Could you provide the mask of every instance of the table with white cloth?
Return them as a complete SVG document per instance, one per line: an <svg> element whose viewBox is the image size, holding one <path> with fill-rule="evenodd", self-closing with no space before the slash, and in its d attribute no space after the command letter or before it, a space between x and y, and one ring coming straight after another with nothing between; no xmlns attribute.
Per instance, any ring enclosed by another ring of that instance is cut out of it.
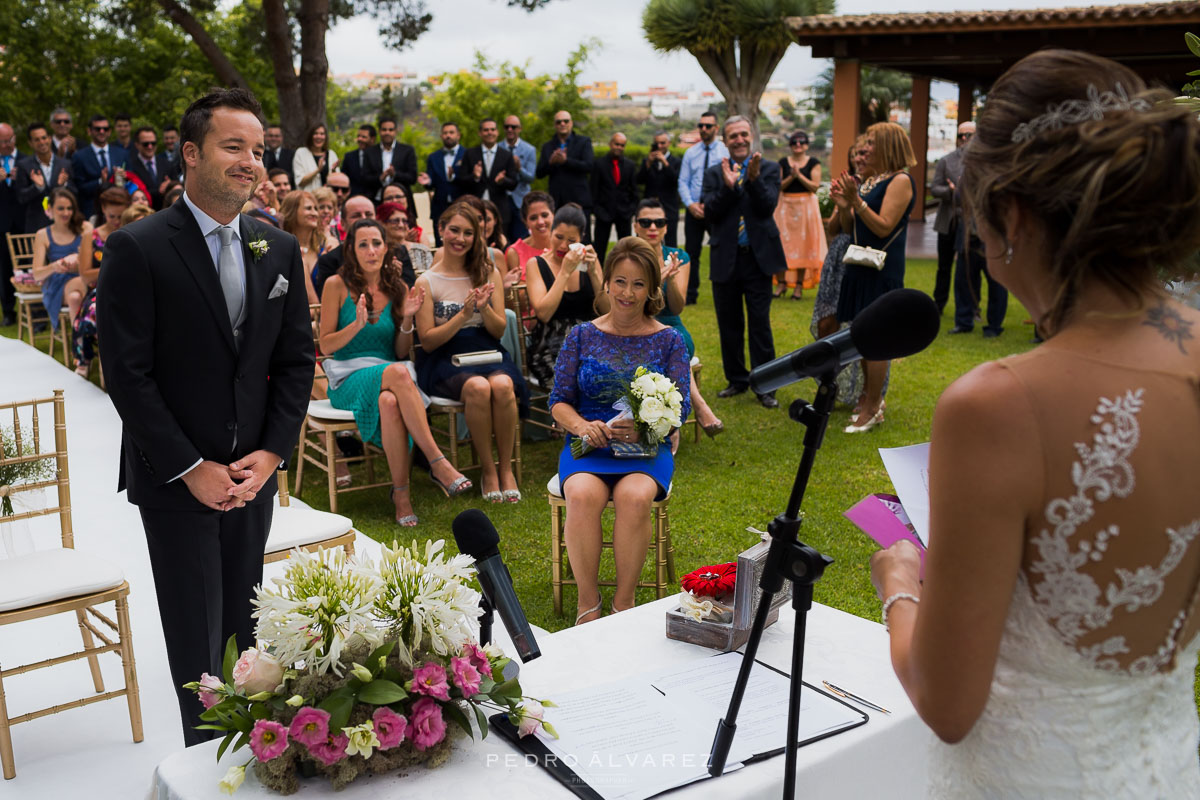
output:
<svg viewBox="0 0 1200 800"><path fill-rule="evenodd" d="M930 733L917 716L891 669L887 636L882 625L815 603L808 616L803 680L818 687L824 679L890 710L890 715L868 710L867 724L799 748L796 796L815 798L918 798L925 795L927 754ZM525 694L548 699L599 681L614 681L657 669L667 669L712 656L715 651L665 638L665 612L679 601L673 596L581 626L538 637L542 657L521 666L520 680ZM386 775L363 778L336 795L341 798L472 796L484 798L543 797L568 798L574 796L542 768L529 762L504 738L492 731L484 741L459 740L448 763L438 769L414 768L406 776ZM216 762L217 740L174 753L160 763L153 777L152 800L206 800L221 797L217 784L228 768L251 758L248 748ZM779 755L717 778L702 781L670 793L678 798L780 798L782 791L784 758ZM790 663L794 613L785 605L777 623L764 632L757 659L786 672ZM321 776L302 782L302 797L335 796L327 779ZM236 796L247 799L274 796L255 779L252 768ZM547 719L552 722L554 709L547 709Z"/></svg>

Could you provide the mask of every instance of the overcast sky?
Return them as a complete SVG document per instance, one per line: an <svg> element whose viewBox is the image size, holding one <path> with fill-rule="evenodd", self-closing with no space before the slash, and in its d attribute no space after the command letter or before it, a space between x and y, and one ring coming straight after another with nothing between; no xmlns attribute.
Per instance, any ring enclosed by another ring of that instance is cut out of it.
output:
<svg viewBox="0 0 1200 800"><path fill-rule="evenodd" d="M389 50L381 44L373 18L359 17L332 28L327 40L327 54L334 74L400 70L434 74L471 66L474 50L481 50L493 61L529 62L533 73L561 71L568 53L589 35L600 39L604 47L584 69L583 81L617 80L620 92L644 89L651 85L708 90L715 88L691 55L686 53L664 55L656 53L644 39L640 22L645 0L555 0L532 14L508 7L503 0L426 0L435 18L428 32L402 53ZM1121 0L1009 0L1005 2L981 2L977 0L897 0L887 11L903 12L1115 5ZM777 68L774 78L790 85L810 84L829 62L809 57L810 49L793 46ZM864 0L841 0L838 4L839 14L862 14L879 12L881 3Z"/></svg>

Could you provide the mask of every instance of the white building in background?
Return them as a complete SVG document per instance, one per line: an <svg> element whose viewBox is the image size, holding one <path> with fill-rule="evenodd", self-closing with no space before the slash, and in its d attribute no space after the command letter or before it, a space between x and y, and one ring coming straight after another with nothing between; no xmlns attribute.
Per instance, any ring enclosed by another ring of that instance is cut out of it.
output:
<svg viewBox="0 0 1200 800"><path fill-rule="evenodd" d="M789 86L783 82L772 82L767 85L759 104L760 109L772 122L779 123L783 121L781 103L785 100L791 103L794 110L802 116L808 113L814 113L813 105L814 91L811 86Z"/></svg>
<svg viewBox="0 0 1200 800"><path fill-rule="evenodd" d="M395 68L390 72L372 72L364 71L352 74L336 74L332 77L336 83L347 88L380 89L389 84L394 92L402 92L409 89L419 88L422 83L428 80L428 76L420 73L405 71Z"/></svg>
<svg viewBox="0 0 1200 800"><path fill-rule="evenodd" d="M931 162L937 160L954 149L956 144L958 105L955 99L935 99L930 100L928 131L928 157ZM911 130L911 110L894 107L889 115L890 120Z"/></svg>
<svg viewBox="0 0 1200 800"><path fill-rule="evenodd" d="M643 91L633 91L625 93L635 104L648 103L651 115L657 118L666 118L678 114L681 119L694 119L710 108L712 104L720 100L720 96L714 91L701 91L692 89L681 91L659 86L653 86Z"/></svg>

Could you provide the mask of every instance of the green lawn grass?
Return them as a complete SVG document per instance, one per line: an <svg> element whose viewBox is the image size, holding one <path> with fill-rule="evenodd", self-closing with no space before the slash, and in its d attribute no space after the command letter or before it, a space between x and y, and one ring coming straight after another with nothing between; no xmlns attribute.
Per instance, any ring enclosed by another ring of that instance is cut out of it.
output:
<svg viewBox="0 0 1200 800"><path fill-rule="evenodd" d="M687 434L678 454L669 516L679 575L703 565L731 561L755 540L746 525L762 528L785 507L800 455L804 428L787 417L786 408L796 398L811 399L816 384L808 379L778 391L781 409L765 411L749 392L726 401L715 397L724 385L710 284L704 280L698 305L688 307L683 315L704 365L700 378L705 395L726 426L723 435L695 444ZM877 545L841 515L866 494L893 489L876 450L927 441L934 403L947 385L977 364L1030 349L1033 327L1024 323L1029 314L1011 297L1005 330L999 338L984 340L979 325L973 334L950 337L952 303L943 317L941 334L925 352L893 363L885 423L868 434L849 436L839 432L849 419L849 409L839 409L834 415L806 493L801 538L835 560L815 589L815 601L870 619L878 619L880 606L869 580L869 558ZM422 521L414 530L395 526L386 488L340 496L339 509L362 531L380 541L444 538L454 552L451 522L460 511L472 506L484 509L501 535L501 549L530 622L552 631L569 626L574 620L574 587L564 587L564 615L553 614L550 578L550 518L544 485L556 470L560 441L523 443L523 501L515 505L484 504L477 491L448 501L421 470L413 471L413 504ZM812 341L809 331L813 291L803 301L775 300L771 310L777 353L783 355ZM909 260L905 284L931 294L936 264L928 260ZM307 473L302 497L315 508L328 509L324 475L312 468ZM611 555L605 555L601 573L612 576ZM638 602L653 600L653 590L639 590ZM15 336L15 327L0 328L1 335Z"/></svg>

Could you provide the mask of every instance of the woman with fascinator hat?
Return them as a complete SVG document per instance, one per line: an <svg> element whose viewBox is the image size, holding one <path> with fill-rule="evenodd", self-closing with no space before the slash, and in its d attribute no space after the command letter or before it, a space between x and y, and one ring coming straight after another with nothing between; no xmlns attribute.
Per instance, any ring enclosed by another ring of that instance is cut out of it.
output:
<svg viewBox="0 0 1200 800"><path fill-rule="evenodd" d="M1200 635L1200 447L1200 314L1169 297L1162 279L1194 277L1200 235L1200 122L1167 91L1148 89L1133 70L1081 51L1043 50L1018 62L991 87L964 167L962 191L985 248L989 271L1031 311L1047 341L1033 351L982 365L953 383L940 398L933 419L930 459L930 546L924 558L907 542L875 554L871 576L881 598L896 672L918 712L937 735L929 768L934 797L1200 797L1200 732L1193 686Z"/></svg>

